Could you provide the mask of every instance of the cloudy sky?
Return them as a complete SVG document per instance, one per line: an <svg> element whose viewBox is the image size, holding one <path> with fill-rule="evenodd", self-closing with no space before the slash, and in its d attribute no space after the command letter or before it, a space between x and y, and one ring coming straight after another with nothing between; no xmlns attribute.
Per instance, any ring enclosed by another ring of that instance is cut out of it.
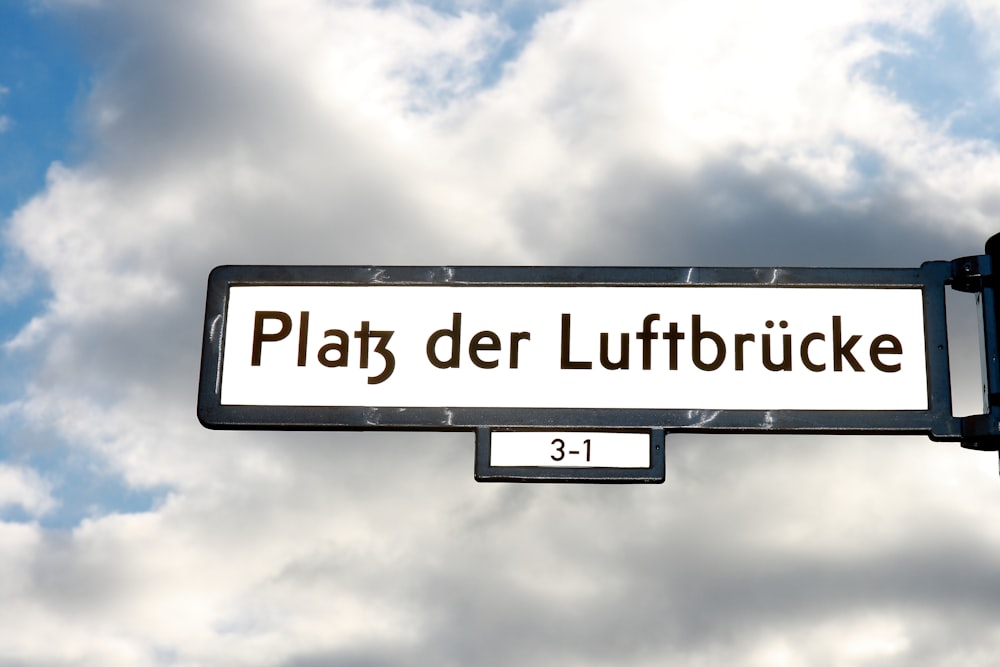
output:
<svg viewBox="0 0 1000 667"><path fill-rule="evenodd" d="M572 665L994 665L1000 650L1000 488L996 457L917 437L667 436L667 483L647 486L476 484L471 434L229 432L202 429L194 413L208 271L221 264L784 265L901 266L980 253L1000 214L1000 6L987 0L846 2L613 1L11 0L0 5L0 369L0 663L7 665L193 666ZM978 410L975 310L968 297L953 305L956 413Z"/></svg>

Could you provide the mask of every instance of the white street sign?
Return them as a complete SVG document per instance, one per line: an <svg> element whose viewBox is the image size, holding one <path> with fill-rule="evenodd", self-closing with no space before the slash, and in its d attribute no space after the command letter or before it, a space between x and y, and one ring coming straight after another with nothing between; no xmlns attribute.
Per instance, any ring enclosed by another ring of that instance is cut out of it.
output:
<svg viewBox="0 0 1000 667"><path fill-rule="evenodd" d="M491 435L491 443L489 464L495 468L514 467L572 468L649 468L651 464L650 444L651 438L650 433L566 431L494 431Z"/></svg>
<svg viewBox="0 0 1000 667"><path fill-rule="evenodd" d="M219 398L221 406L330 406L701 410L927 410L929 393L922 288L913 287L714 286L498 285L290 285L231 285L226 303Z"/></svg>

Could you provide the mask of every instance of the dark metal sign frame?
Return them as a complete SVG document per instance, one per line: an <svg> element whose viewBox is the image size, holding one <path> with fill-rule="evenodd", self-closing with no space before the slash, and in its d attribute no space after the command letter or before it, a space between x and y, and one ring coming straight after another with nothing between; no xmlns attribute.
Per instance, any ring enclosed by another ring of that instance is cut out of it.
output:
<svg viewBox="0 0 1000 667"><path fill-rule="evenodd" d="M261 266L222 266L213 270L209 278L197 416L206 427L228 429L318 430L387 430L471 431L484 428L541 429L665 430L669 432L856 434L923 434L935 440L956 441L977 449L995 449L1000 432L1000 368L997 358L997 329L990 254L956 260L926 262L918 268L806 268L474 267ZM922 292L929 406L927 410L733 410L506 408L335 406L222 405L220 395L228 293L233 286L298 285L593 286L775 287L916 288ZM945 294L948 287L982 294L990 406L986 414L963 418L953 417L948 352ZM996 236L986 248L1000 251Z"/></svg>

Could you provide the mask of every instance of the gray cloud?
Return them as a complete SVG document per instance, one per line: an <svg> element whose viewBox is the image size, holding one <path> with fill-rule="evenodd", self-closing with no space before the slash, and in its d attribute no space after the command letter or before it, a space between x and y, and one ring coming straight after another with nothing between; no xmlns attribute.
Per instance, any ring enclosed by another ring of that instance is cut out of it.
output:
<svg viewBox="0 0 1000 667"><path fill-rule="evenodd" d="M896 266L915 267L928 260L945 260L982 253L987 234L969 223L928 213L923 202L904 199L897 188L882 189L842 199L827 191L822 183L782 165L753 174L728 160L705 165L692 173L644 163L620 163L610 170L609 177L587 195L577 227L562 225L559 213L554 213L543 192L529 194L512 207L526 234L541 234L551 246L561 249L561 262L670 266L830 266L859 267Z"/></svg>

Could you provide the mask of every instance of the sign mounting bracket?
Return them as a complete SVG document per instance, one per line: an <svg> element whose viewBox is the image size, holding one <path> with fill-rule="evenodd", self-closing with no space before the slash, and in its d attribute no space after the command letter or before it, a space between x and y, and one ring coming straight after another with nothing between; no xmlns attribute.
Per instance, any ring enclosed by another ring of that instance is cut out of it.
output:
<svg viewBox="0 0 1000 667"><path fill-rule="evenodd" d="M961 446L970 449L984 451L1000 451L1000 312L997 308L995 275L992 266L1000 261L1000 234L991 237L986 244L986 254L961 258L952 262L952 288L962 292L975 293L981 308L980 312L983 360L986 384L983 388L985 413L963 417L961 421Z"/></svg>

